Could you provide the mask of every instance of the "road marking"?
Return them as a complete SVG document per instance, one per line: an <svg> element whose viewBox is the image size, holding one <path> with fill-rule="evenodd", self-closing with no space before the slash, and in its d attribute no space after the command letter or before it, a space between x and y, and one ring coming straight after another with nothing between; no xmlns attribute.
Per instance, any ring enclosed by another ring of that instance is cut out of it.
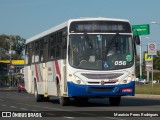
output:
<svg viewBox="0 0 160 120"><path fill-rule="evenodd" d="M93 116L95 116L95 114L84 113L78 112L73 111L69 110L60 109L56 108L44 107L33 105L21 103L17 103L19 104L29 106L35 107L48 109L62 111L67 111L73 113L77 113L83 115L88 115L92 117ZM101 116L100 115L100 117L101 117Z"/></svg>
<svg viewBox="0 0 160 120"><path fill-rule="evenodd" d="M30 110L34 112L38 112L38 110Z"/></svg>
<svg viewBox="0 0 160 120"><path fill-rule="evenodd" d="M56 108L44 107L33 105L21 103L16 103L19 104L29 106L40 108L42 108L54 110L62 111L66 111L70 112L74 114L75 113L81 114L83 117L83 115L87 115L88 116L89 115L91 117L96 117L94 116L98 117L102 117L110 119L121 120L126 120L124 119L120 119L112 117L108 117L100 116L94 114L88 113L83 113L83 110L82 112L78 112L69 110L60 109ZM66 117L64 118L72 119L75 117Z"/></svg>
<svg viewBox="0 0 160 120"><path fill-rule="evenodd" d="M120 120L125 120L127 119L123 119L112 117L103 117L107 119Z"/></svg>
<svg viewBox="0 0 160 120"><path fill-rule="evenodd" d="M23 108L19 108L22 110L27 110L29 109Z"/></svg>
<svg viewBox="0 0 160 120"><path fill-rule="evenodd" d="M62 118L72 119L76 119L73 117L64 117Z"/></svg>
<svg viewBox="0 0 160 120"><path fill-rule="evenodd" d="M17 108L18 107L12 106L9 107L13 108Z"/></svg>
<svg viewBox="0 0 160 120"><path fill-rule="evenodd" d="M48 107L44 107L33 105L28 104L18 103L19 104L29 106L41 108L43 108L55 110L64 111L63 109L53 108ZM68 111L67 109L66 111Z"/></svg>
<svg viewBox="0 0 160 120"><path fill-rule="evenodd" d="M0 99L0 101L5 101L2 99Z"/></svg>
<svg viewBox="0 0 160 120"><path fill-rule="evenodd" d="M51 113L46 113L47 115L51 115L55 116L55 114Z"/></svg>
<svg viewBox="0 0 160 120"><path fill-rule="evenodd" d="M8 106L6 105L1 105L4 106Z"/></svg>

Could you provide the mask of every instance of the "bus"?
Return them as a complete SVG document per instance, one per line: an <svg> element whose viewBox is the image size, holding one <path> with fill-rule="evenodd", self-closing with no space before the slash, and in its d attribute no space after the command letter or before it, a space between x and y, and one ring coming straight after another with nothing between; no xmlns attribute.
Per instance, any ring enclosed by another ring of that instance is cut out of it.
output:
<svg viewBox="0 0 160 120"><path fill-rule="evenodd" d="M117 106L120 104L122 96L134 96L135 92L135 64L136 48L136 44L138 44L138 37L133 37L131 25L129 21L124 19L102 18L88 18L70 19L67 21L50 29L43 32L28 39L25 44L25 61L24 72L25 88L28 93L34 94L37 102L48 101L51 96L55 96L58 97L60 105L64 106L69 104L70 100L74 99L76 103L77 102L87 102L91 98L109 98L110 105Z"/></svg>

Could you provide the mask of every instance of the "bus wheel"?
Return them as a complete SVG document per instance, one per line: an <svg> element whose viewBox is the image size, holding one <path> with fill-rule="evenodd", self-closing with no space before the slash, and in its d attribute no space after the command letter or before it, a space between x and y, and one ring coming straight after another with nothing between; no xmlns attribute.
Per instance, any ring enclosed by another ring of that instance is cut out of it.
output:
<svg viewBox="0 0 160 120"><path fill-rule="evenodd" d="M76 104L87 103L88 103L89 98L87 97L75 97L74 100Z"/></svg>
<svg viewBox="0 0 160 120"><path fill-rule="evenodd" d="M46 102L49 102L50 98L51 97L45 97L42 99Z"/></svg>
<svg viewBox="0 0 160 120"><path fill-rule="evenodd" d="M41 94L40 96L38 93L37 86L35 83L34 91L36 102L41 102L43 98Z"/></svg>
<svg viewBox="0 0 160 120"><path fill-rule="evenodd" d="M119 106L119 105L121 101L121 97L109 97L109 101L111 106Z"/></svg>
<svg viewBox="0 0 160 120"><path fill-rule="evenodd" d="M68 104L70 99L67 97L65 97L61 96L61 94L60 85L58 83L57 88L57 93L59 100L59 104L63 106L69 105Z"/></svg>

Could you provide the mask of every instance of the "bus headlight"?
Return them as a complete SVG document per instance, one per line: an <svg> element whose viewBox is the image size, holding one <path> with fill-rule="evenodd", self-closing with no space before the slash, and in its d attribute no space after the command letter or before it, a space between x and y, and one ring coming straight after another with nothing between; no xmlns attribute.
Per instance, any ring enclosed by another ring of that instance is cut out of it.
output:
<svg viewBox="0 0 160 120"><path fill-rule="evenodd" d="M75 84L84 85L84 83L79 77L75 76Z"/></svg>
<svg viewBox="0 0 160 120"><path fill-rule="evenodd" d="M86 84L82 81L84 80L82 80L78 77L74 75L70 78L72 78L72 82L79 85L83 85Z"/></svg>
<svg viewBox="0 0 160 120"><path fill-rule="evenodd" d="M125 79L121 80L120 84L127 84L131 82L134 78L134 74L129 74Z"/></svg>

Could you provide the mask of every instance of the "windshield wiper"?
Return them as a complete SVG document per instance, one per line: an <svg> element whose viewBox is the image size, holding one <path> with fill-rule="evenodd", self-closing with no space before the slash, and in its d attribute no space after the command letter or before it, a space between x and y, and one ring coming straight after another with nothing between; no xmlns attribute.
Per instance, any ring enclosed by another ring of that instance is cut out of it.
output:
<svg viewBox="0 0 160 120"><path fill-rule="evenodd" d="M84 36L87 41L88 44L90 48L93 48L93 45L87 34L88 33L84 33Z"/></svg>
<svg viewBox="0 0 160 120"><path fill-rule="evenodd" d="M115 41L116 39L119 35L119 33L116 33L111 40L110 44L108 46L107 44L106 53L108 54L109 51L112 45Z"/></svg>

